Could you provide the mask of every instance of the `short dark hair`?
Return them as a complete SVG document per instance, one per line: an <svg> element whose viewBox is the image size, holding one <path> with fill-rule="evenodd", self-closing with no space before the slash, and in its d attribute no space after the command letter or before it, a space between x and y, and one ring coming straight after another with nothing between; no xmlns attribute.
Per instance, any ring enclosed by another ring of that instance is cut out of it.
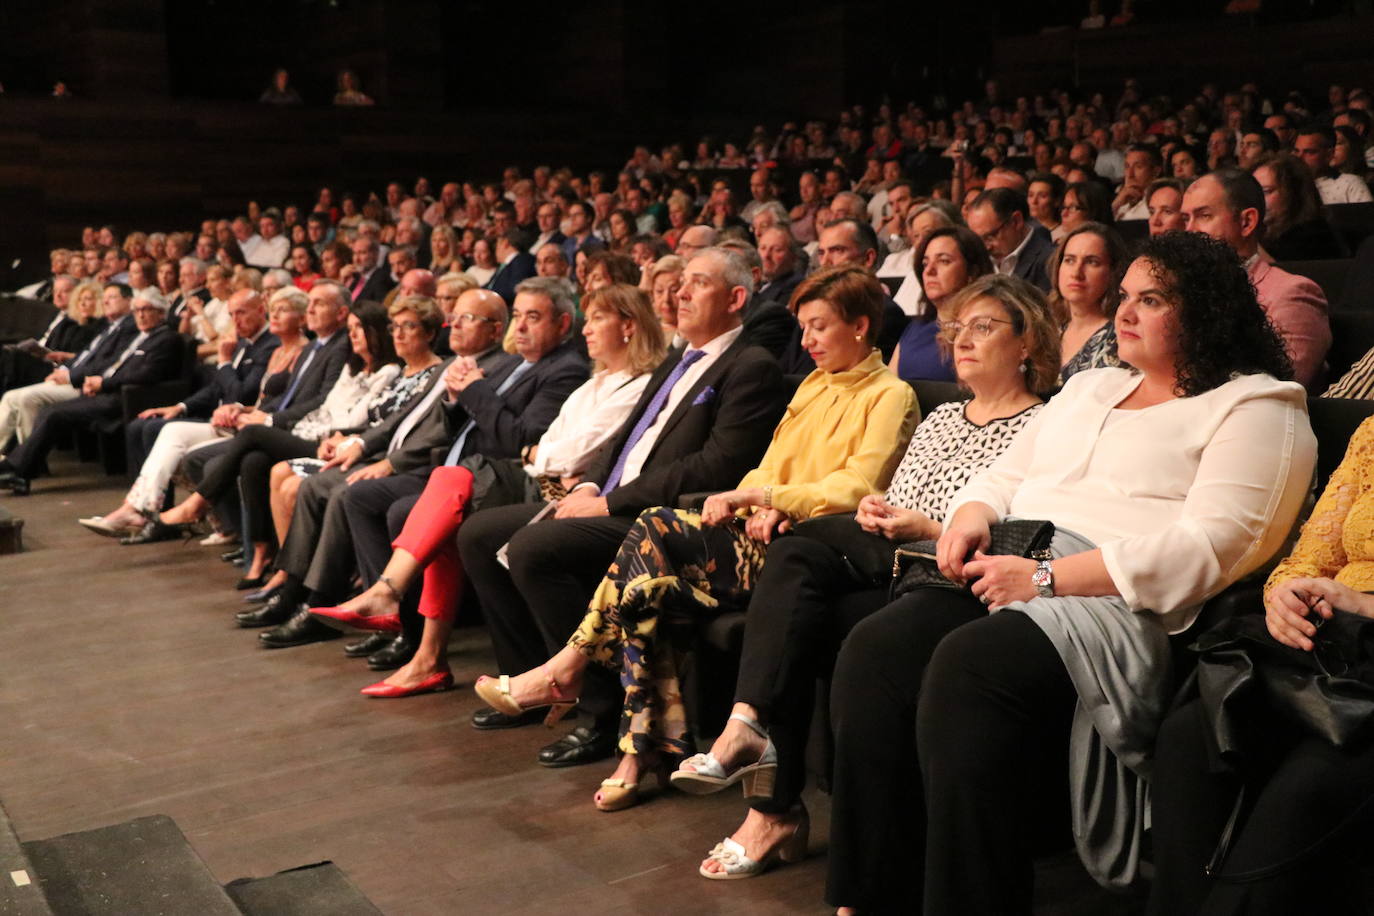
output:
<svg viewBox="0 0 1374 916"><path fill-rule="evenodd" d="M973 201L970 210L985 206L990 207L999 219L1004 221L1011 218L1013 214L1019 213L1023 219L1029 219L1029 211L1025 195L1009 188L995 188L982 191Z"/></svg>
<svg viewBox="0 0 1374 916"><path fill-rule="evenodd" d="M866 317L869 324L865 339L871 344L875 342L881 327L886 305L886 293L880 281L866 269L853 265L844 265L819 270L806 278L794 291L789 302L789 308L795 315L802 304L823 299L849 324L855 324L860 317Z"/></svg>
<svg viewBox="0 0 1374 916"><path fill-rule="evenodd" d="M1262 148L1265 152L1274 153L1278 152L1281 147L1281 142L1275 133L1270 129L1262 127L1258 127L1242 131L1242 136L1254 134L1258 137Z"/></svg>
<svg viewBox="0 0 1374 916"><path fill-rule="evenodd" d="M861 252L878 250L879 244L876 232L869 223L849 218L845 218L832 223L830 228L845 226L849 228L853 235L854 240Z"/></svg>
<svg viewBox="0 0 1374 916"><path fill-rule="evenodd" d="M1146 154L1156 168L1162 168L1163 164L1162 155L1160 149L1156 146L1152 144L1140 143L1133 143L1127 149L1127 154L1134 152Z"/></svg>
<svg viewBox="0 0 1374 916"><path fill-rule="evenodd" d="M1266 211L1263 192L1257 180L1249 173L1239 169L1227 167L1215 170L1202 177L1214 178L1221 186L1228 205L1236 214L1246 209L1256 209L1262 224Z"/></svg>
<svg viewBox="0 0 1374 916"><path fill-rule="evenodd" d="M933 240L944 237L953 238L965 263L967 276L970 281L979 277L993 273L994 269L989 255L983 242L972 230L962 225L938 227L926 237L913 254L912 269L918 280L923 272L922 265L927 249ZM929 309L920 320L930 321L937 319L934 309Z"/></svg>
<svg viewBox="0 0 1374 916"><path fill-rule="evenodd" d="M1316 136L1320 138L1324 147L1328 149L1334 148L1336 143L1335 132L1329 125L1310 123L1299 128L1297 132L1297 136Z"/></svg>

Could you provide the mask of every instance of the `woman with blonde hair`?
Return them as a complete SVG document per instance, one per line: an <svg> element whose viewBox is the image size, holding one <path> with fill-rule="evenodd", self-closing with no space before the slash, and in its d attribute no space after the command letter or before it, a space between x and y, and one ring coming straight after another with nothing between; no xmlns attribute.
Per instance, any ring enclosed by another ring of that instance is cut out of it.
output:
<svg viewBox="0 0 1374 916"><path fill-rule="evenodd" d="M581 303L586 317L582 332L595 367L592 377L571 395L537 445L528 447L520 459L500 461L477 457L454 467L436 467L393 544L394 552L378 581L360 596L336 608L318 608L311 611L324 623L374 630L421 630L414 638L419 647L411 661L383 681L363 689L365 696L395 698L450 688L453 682L446 658L448 638L458 607L463 577L454 536L466 515L485 507L561 496L579 481L596 450L617 431L641 396L652 372L666 352L663 334L644 292L626 284L614 284L589 293ZM415 608L408 593L422 576L424 582Z"/></svg>
<svg viewBox="0 0 1374 916"><path fill-rule="evenodd" d="M682 284L682 280L686 267L686 259L676 255L669 255L661 258L647 269L648 285L654 312L662 327L670 346L678 346L681 342L677 336L677 296Z"/></svg>
<svg viewBox="0 0 1374 916"><path fill-rule="evenodd" d="M430 237L430 248L431 256L429 268L436 277L461 269L461 264L458 254L458 243L456 234L453 228L447 225L438 225L432 231Z"/></svg>

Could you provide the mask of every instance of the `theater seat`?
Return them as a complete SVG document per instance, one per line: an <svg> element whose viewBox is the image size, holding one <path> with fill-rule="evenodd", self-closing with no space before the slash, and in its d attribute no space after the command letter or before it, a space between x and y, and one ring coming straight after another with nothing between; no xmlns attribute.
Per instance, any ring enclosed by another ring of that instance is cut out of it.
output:
<svg viewBox="0 0 1374 916"><path fill-rule="evenodd" d="M1148 220L1137 219L1115 222L1114 227L1130 249L1134 249L1149 238L1149 229Z"/></svg>
<svg viewBox="0 0 1374 916"><path fill-rule="evenodd" d="M1325 208L1331 219L1332 224L1345 241L1349 250L1356 251L1364 241L1374 235L1374 203L1330 204Z"/></svg>
<svg viewBox="0 0 1374 916"><path fill-rule="evenodd" d="M1349 311L1362 310L1374 310L1374 237L1370 237L1360 246L1350 260L1340 300L1333 303L1333 310Z"/></svg>

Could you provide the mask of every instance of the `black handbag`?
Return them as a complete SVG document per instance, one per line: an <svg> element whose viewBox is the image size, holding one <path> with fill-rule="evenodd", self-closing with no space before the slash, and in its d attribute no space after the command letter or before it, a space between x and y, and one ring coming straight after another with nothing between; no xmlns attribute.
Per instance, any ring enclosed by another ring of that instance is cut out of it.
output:
<svg viewBox="0 0 1374 916"><path fill-rule="evenodd" d="M936 562L936 540L922 540L899 546L893 556L890 599L895 600L919 587L939 587L958 590L969 590L971 585L958 585L941 573ZM1051 560L1050 545L1055 532L1055 525L1047 520L1013 519L992 525L990 529L990 545L985 552L989 555L1016 556L1039 560Z"/></svg>

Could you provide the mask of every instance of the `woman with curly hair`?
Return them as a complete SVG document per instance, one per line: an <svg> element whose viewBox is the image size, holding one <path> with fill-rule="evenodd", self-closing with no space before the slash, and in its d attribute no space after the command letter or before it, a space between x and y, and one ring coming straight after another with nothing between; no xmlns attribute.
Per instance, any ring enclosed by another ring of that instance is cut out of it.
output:
<svg viewBox="0 0 1374 916"><path fill-rule="evenodd" d="M832 713L836 744L828 898L843 911L1005 913L1031 910L1034 855L1073 837L1082 860L1098 883L1123 889L1137 880L1153 745L1171 695L1169 636L1188 629L1204 600L1263 564L1280 546L1298 513L1314 466L1315 441L1307 421L1304 389L1293 381L1283 345L1261 310L1242 264L1228 245L1197 234L1173 232L1149 240L1122 280L1115 322L1122 366L1076 374L996 462L953 497L933 556L954 587L918 587L857 625L842 646L833 676ZM1054 522L1049 560L989 554L992 526L1012 517Z"/></svg>

